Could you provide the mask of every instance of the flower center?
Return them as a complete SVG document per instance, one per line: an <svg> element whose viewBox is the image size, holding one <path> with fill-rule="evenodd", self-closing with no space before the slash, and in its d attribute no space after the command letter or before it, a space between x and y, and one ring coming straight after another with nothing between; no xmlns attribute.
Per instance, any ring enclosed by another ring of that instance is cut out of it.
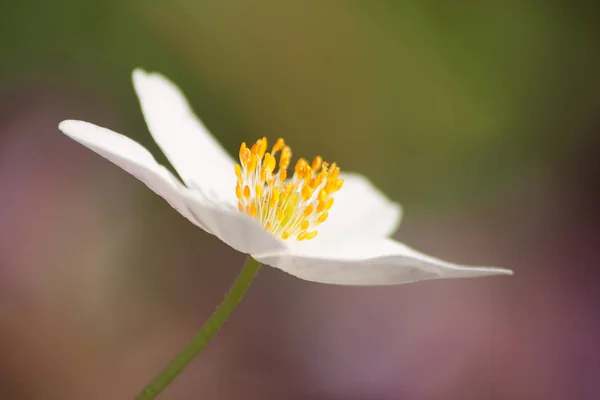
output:
<svg viewBox="0 0 600 400"><path fill-rule="evenodd" d="M249 148L242 142L239 153L240 163L235 165L235 172L237 177L236 194L238 201L238 209L262 224L266 230L285 240L293 236L299 241L313 239L317 234L316 227L327 219L329 210L335 201L332 195L342 187L344 180L339 178L340 169L334 163L330 165L318 156L309 164L303 157L296 162L293 176L288 179L288 169L292 154L291 150L281 138L276 141L270 153L266 152L267 148L267 138L261 138ZM281 150L278 169L275 156Z"/></svg>

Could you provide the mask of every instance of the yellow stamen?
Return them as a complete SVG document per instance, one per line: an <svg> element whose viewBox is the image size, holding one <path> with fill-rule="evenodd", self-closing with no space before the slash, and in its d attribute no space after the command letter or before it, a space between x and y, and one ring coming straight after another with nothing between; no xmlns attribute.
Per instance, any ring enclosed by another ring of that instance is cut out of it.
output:
<svg viewBox="0 0 600 400"><path fill-rule="evenodd" d="M291 162L292 150L281 137L274 143L271 152L267 152L268 142L264 136L248 148L245 142L241 144L239 153L240 163L235 165L236 184L235 193L238 200L238 209L262 224L267 231L284 240L294 237L299 241L311 240L318 234L314 227L326 221L334 202L333 194L342 188L343 180L339 178L340 170L335 163L329 164L319 156L315 157L310 164L303 158L298 159L293 169L293 175L288 180L288 168ZM274 157L280 152L279 161Z"/></svg>
<svg viewBox="0 0 600 400"><path fill-rule="evenodd" d="M316 209L317 214L318 213L322 213L326 208L326 202L324 201L320 201Z"/></svg>
<svg viewBox="0 0 600 400"><path fill-rule="evenodd" d="M326 190L325 191L324 189L320 191L319 194L318 200L321 202L325 201L327 197L328 194Z"/></svg>
<svg viewBox="0 0 600 400"><path fill-rule="evenodd" d="M309 185L305 185L302 189L302 195L304 199L308 201L312 196L312 190Z"/></svg>
<svg viewBox="0 0 600 400"><path fill-rule="evenodd" d="M321 223L325 221L328 217L328 212L323 212L325 213L321 214L317 220L317 222Z"/></svg>
<svg viewBox="0 0 600 400"><path fill-rule="evenodd" d="M317 171L321 166L323 162L323 159L319 156L318 156L314 158L314 159L311 166L313 170Z"/></svg>
<svg viewBox="0 0 600 400"><path fill-rule="evenodd" d="M310 215L312 213L313 209L313 205L311 204L309 204L305 209L303 213L304 216L306 217Z"/></svg>
<svg viewBox="0 0 600 400"><path fill-rule="evenodd" d="M326 210L330 210L333 205L334 201L334 198L329 198L327 201L326 206Z"/></svg>
<svg viewBox="0 0 600 400"><path fill-rule="evenodd" d="M262 137L264 138L258 140L257 143L258 148L257 149L257 154L258 158L262 158L264 155L267 148L267 141L266 137Z"/></svg>
<svg viewBox="0 0 600 400"><path fill-rule="evenodd" d="M283 180L287 179L287 170L282 170L280 169L279 173L279 177L280 181L285 181Z"/></svg>
<svg viewBox="0 0 600 400"><path fill-rule="evenodd" d="M304 220L303 220L300 226L302 230L304 230L308 229L308 228L310 224L310 222L306 219Z"/></svg>
<svg viewBox="0 0 600 400"><path fill-rule="evenodd" d="M276 153L284 147L285 143L283 138L279 138L274 145L272 149L272 153L274 154Z"/></svg>
<svg viewBox="0 0 600 400"><path fill-rule="evenodd" d="M299 241L305 240L307 237L307 232L303 231L298 234L297 239Z"/></svg>

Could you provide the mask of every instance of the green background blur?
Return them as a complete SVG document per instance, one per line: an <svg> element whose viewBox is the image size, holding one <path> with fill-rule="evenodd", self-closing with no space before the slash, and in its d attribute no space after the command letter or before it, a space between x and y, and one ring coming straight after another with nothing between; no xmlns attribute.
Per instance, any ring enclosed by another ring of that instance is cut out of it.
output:
<svg viewBox="0 0 600 400"><path fill-rule="evenodd" d="M337 161L343 170L363 173L394 200L403 204L406 216L398 238L434 255L463 263L504 265L518 272L511 278L428 283L381 289L339 288L298 281L275 270L264 270L246 301L212 345L162 398L461 399L594 399L600 396L599 334L599 242L600 27L597 23L598 8L565 1L545 2L256 1L81 1L1 0L0 11L0 399L129 399L187 341L220 300L244 258L191 226L134 179L60 134L55 126L63 119L84 119L128 135L149 148L160 162L167 162L148 134L129 79L133 67L162 72L183 88L198 116L233 155L242 141L283 137L297 155Z"/></svg>

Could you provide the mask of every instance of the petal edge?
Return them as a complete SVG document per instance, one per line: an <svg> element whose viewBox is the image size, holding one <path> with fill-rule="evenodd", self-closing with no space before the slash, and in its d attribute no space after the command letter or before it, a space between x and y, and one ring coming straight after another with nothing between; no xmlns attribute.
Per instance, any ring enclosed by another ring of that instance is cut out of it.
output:
<svg viewBox="0 0 600 400"><path fill-rule="evenodd" d="M317 249L313 247L294 247L284 254L257 255L256 259L304 280L322 283L359 286L394 285L433 279L478 277L497 275L510 275L514 272L506 269L491 267L471 267L451 263L428 256L392 239L382 238L367 240L361 239L351 240L333 247Z"/></svg>
<svg viewBox="0 0 600 400"><path fill-rule="evenodd" d="M189 211L186 204L182 201L181 191L185 187L167 169L157 163L152 155L141 145L125 136L110 130L84 121L66 120L59 124L59 128L64 134L120 167L141 181L149 188L165 200L175 209L194 224L206 230L194 217Z"/></svg>
<svg viewBox="0 0 600 400"><path fill-rule="evenodd" d="M234 162L230 155L226 152L194 113L183 93L174 83L159 73L149 73L137 68L132 75L133 84L139 100L144 117L151 135L188 187L198 189L208 196L228 201L235 205L235 197L234 193L235 185Z"/></svg>

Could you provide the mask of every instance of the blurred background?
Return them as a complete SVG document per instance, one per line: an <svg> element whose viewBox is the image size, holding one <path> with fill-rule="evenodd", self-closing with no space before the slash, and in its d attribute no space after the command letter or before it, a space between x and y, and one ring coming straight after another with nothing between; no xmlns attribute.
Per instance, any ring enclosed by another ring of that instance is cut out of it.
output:
<svg viewBox="0 0 600 400"><path fill-rule="evenodd" d="M65 118L84 119L126 134L148 147L160 161L167 163L148 133L129 79L134 66L162 72L183 88L195 110L226 149L235 154L241 141L284 137L298 155L336 160L343 170L363 172L392 199L403 204L406 216L396 237L422 251L459 263L498 265L516 270L513 277L427 282L387 288L336 287L302 281L270 268L264 268L242 304L205 352L164 393L160 399L490 399L600 399L600 32L597 7L562 0L551 3L508 2L278 1L174 0L168 3L133 0L2 0L0 7L0 399L130 399L189 341L219 302L243 264L245 257L190 224L137 180L61 134L56 125Z"/></svg>

